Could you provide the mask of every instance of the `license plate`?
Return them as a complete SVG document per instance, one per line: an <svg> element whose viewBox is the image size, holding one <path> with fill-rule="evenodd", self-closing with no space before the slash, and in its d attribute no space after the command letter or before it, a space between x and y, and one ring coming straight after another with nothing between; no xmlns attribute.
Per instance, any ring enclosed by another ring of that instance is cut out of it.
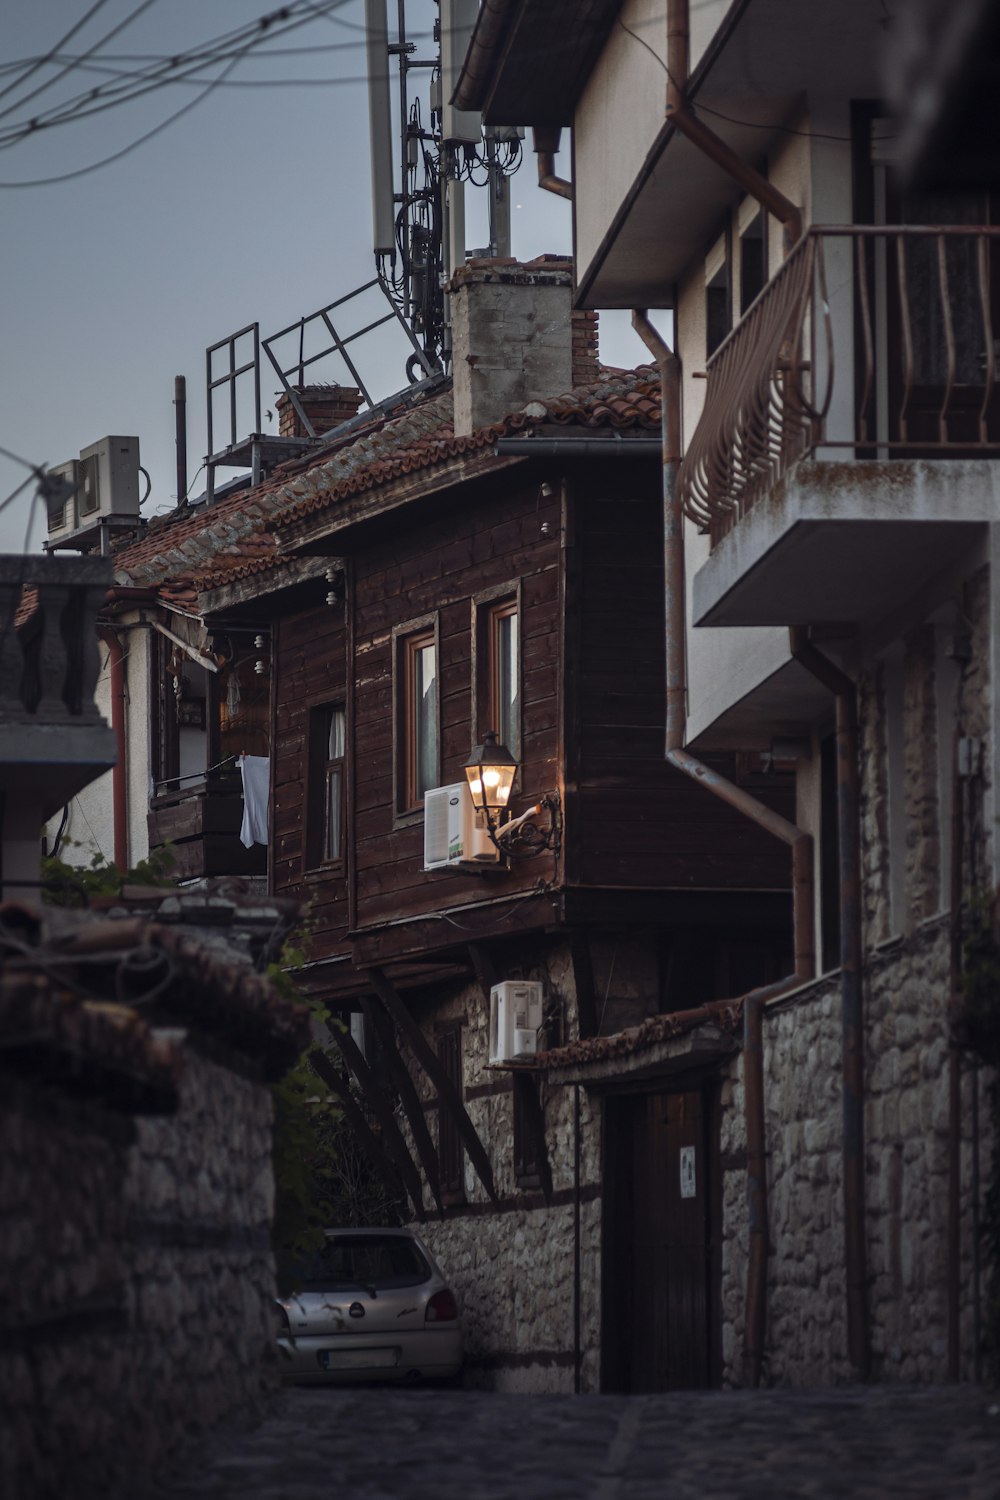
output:
<svg viewBox="0 0 1000 1500"><path fill-rule="evenodd" d="M383 1348L349 1349L332 1349L319 1351L318 1357L322 1367L327 1370L391 1368L399 1364L400 1348L389 1347Z"/></svg>

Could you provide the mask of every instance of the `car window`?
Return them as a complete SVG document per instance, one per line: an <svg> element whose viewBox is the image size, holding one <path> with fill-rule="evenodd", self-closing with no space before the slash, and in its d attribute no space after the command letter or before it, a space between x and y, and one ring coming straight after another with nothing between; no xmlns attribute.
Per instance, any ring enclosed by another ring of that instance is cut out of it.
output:
<svg viewBox="0 0 1000 1500"><path fill-rule="evenodd" d="M297 1282L302 1287L321 1287L330 1290L347 1290L359 1285L381 1289L418 1285L431 1278L430 1268L414 1242L403 1237L370 1235L329 1239L322 1249L297 1268Z"/></svg>

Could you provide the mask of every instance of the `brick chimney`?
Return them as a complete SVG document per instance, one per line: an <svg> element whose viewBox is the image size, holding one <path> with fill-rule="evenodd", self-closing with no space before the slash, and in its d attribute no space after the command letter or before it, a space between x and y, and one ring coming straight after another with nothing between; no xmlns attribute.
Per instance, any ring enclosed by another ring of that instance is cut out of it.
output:
<svg viewBox="0 0 1000 1500"><path fill-rule="evenodd" d="M325 433L356 415L361 405L362 397L359 388L330 384L296 386L292 388L309 418L317 435ZM304 437L308 436L299 416L287 394L283 392L275 402L279 420L279 436L284 437Z"/></svg>
<svg viewBox="0 0 1000 1500"><path fill-rule="evenodd" d="M564 257L544 256L527 264L508 259L472 259L454 272L449 285L452 309L455 433L462 437L534 401L569 391L574 382L573 336L571 318L572 262ZM581 347L581 358L590 350L589 334Z"/></svg>
<svg viewBox="0 0 1000 1500"><path fill-rule="evenodd" d="M598 342L599 334L597 310L573 310L572 315L572 345L571 349L573 386L591 384L599 378Z"/></svg>

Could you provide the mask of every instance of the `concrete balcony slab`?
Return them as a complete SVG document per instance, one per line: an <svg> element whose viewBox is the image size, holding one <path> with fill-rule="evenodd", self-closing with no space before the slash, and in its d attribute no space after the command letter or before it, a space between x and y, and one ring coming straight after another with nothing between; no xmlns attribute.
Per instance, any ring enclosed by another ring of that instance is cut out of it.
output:
<svg viewBox="0 0 1000 1500"><path fill-rule="evenodd" d="M953 564L991 521L1000 520L1000 459L801 461L731 529L693 579L693 623L698 626L862 624L894 610L934 576Z"/></svg>
<svg viewBox="0 0 1000 1500"><path fill-rule="evenodd" d="M65 722L49 724L32 722L0 723L0 792L17 797L27 797L39 804L43 820L53 816L74 796L98 777L111 769L116 764L116 741L114 731L102 721L88 724L68 718Z"/></svg>

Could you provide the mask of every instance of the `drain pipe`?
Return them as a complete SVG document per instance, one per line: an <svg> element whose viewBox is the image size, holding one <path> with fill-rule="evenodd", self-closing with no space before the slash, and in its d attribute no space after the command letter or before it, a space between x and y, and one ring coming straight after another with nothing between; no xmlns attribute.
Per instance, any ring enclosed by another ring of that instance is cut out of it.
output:
<svg viewBox="0 0 1000 1500"><path fill-rule="evenodd" d="M116 742L116 761L112 771L113 818L113 856L115 865L123 875L128 869L127 776L125 714L125 679L124 652L119 635L107 625L98 625L98 634L109 650L111 701L111 720Z"/></svg>
<svg viewBox="0 0 1000 1500"><path fill-rule="evenodd" d="M863 952L860 865L860 809L856 683L812 644L804 627L790 628L791 655L835 695L836 725L842 1023L843 1156L848 1346L849 1358L863 1380L870 1374L870 1334L868 1312L865 1211L864 1110L864 1026L862 980Z"/></svg>
<svg viewBox="0 0 1000 1500"><path fill-rule="evenodd" d="M535 126L533 130L533 148L537 156L538 170L538 187L569 200L573 200L573 186L569 180L555 174L555 158L558 153L562 130L558 127L547 127Z"/></svg>
<svg viewBox="0 0 1000 1500"><path fill-rule="evenodd" d="M691 111L684 94L689 74L689 0L667 0L667 80L666 117L671 124L750 196L782 223L785 233L785 254L802 235L802 212L762 174L749 165L719 136Z"/></svg>
<svg viewBox="0 0 1000 1500"><path fill-rule="evenodd" d="M961 1058L954 1034L949 1027L948 1078L949 1090L948 1135L947 1324L947 1368L949 1381L958 1382L960 1377L961 1199ZM963 890L964 846L963 789L960 767L961 726L956 726L953 743L949 938L949 1008L957 1007L960 997L963 966Z"/></svg>
<svg viewBox="0 0 1000 1500"><path fill-rule="evenodd" d="M680 361L652 325L645 310L633 310L632 323L660 369L663 437L663 508L665 595L666 701L665 756L668 762L790 847L792 856L794 967L790 976L743 996L744 1040L744 1083L749 1241L745 1303L743 1362L744 1385L756 1387L760 1384L766 1325L767 1264L769 1248L766 1161L763 1018L766 1003L814 976L812 837L682 749L686 723L686 656L683 553L683 522L677 486L681 447L680 408Z"/></svg>

